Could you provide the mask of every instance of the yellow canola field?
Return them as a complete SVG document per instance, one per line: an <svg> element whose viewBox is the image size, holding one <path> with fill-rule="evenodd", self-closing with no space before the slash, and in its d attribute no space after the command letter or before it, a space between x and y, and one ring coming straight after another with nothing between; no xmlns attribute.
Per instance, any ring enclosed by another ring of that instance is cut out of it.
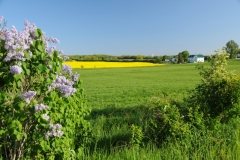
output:
<svg viewBox="0 0 240 160"><path fill-rule="evenodd" d="M161 66L165 64L156 64L145 62L102 62L102 61L100 62L96 61L98 62L93 61L91 62L71 61L68 61L64 62L64 64L69 65L73 68L115 68L132 67L136 67L153 66Z"/></svg>

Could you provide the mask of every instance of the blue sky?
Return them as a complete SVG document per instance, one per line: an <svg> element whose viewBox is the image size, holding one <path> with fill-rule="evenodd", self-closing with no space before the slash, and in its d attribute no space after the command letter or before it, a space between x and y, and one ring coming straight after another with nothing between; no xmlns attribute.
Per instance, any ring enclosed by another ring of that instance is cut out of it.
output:
<svg viewBox="0 0 240 160"><path fill-rule="evenodd" d="M206 55L214 54L214 50L222 48L229 40L233 40L240 45L240 0L68 0L0 0L0 13L7 21L7 27L9 28L13 25L19 30L23 30L23 23L25 19L35 24L50 36L58 38L61 43L56 45L59 50L63 50L65 54L73 55L74 54L97 54L120 55L175 55L184 50L188 50L190 54L200 53Z"/></svg>

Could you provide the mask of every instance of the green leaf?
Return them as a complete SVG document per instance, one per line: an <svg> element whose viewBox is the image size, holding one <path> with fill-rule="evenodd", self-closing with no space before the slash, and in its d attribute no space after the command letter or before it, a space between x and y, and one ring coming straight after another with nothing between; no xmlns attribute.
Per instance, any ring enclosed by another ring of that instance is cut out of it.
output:
<svg viewBox="0 0 240 160"><path fill-rule="evenodd" d="M22 85L21 81L18 81L17 83L17 87L21 87Z"/></svg>
<svg viewBox="0 0 240 160"><path fill-rule="evenodd" d="M9 67L1 67L0 70L0 72L5 72L9 71Z"/></svg>
<svg viewBox="0 0 240 160"><path fill-rule="evenodd" d="M26 69L26 73L29 77L30 76L30 72L31 73L29 69Z"/></svg>
<svg viewBox="0 0 240 160"><path fill-rule="evenodd" d="M18 80L22 78L22 75L20 74L16 74L13 76L15 80Z"/></svg>
<svg viewBox="0 0 240 160"><path fill-rule="evenodd" d="M19 142L22 138L24 136L20 133L19 132L16 136L16 137Z"/></svg>
<svg viewBox="0 0 240 160"><path fill-rule="evenodd" d="M25 56L27 60L30 60L30 53L28 52L24 52L24 56Z"/></svg>
<svg viewBox="0 0 240 160"><path fill-rule="evenodd" d="M0 136L6 132L5 130L0 130Z"/></svg>
<svg viewBox="0 0 240 160"><path fill-rule="evenodd" d="M18 105L20 110L23 110L26 105L24 102L20 102L19 105Z"/></svg>
<svg viewBox="0 0 240 160"><path fill-rule="evenodd" d="M27 68L27 63L26 62L22 62L22 67L25 71Z"/></svg>
<svg viewBox="0 0 240 160"><path fill-rule="evenodd" d="M38 68L42 73L44 70L43 64L39 64L38 67Z"/></svg>
<svg viewBox="0 0 240 160"><path fill-rule="evenodd" d="M38 38L42 38L42 34L43 36L41 29L37 29L36 31L36 35Z"/></svg>
<svg viewBox="0 0 240 160"><path fill-rule="evenodd" d="M42 148L43 151L46 151L50 149L50 148L46 141L41 141L40 144Z"/></svg>
<svg viewBox="0 0 240 160"><path fill-rule="evenodd" d="M56 58L58 58L58 52L56 51L53 52L53 57Z"/></svg>

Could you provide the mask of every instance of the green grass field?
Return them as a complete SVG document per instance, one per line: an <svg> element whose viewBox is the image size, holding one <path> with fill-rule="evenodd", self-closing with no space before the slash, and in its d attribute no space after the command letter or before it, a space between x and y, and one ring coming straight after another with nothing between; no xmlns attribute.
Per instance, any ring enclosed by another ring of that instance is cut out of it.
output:
<svg viewBox="0 0 240 160"><path fill-rule="evenodd" d="M187 144L164 144L164 147L158 148L151 144L148 144L137 150L133 148L129 147L127 143L131 134L129 128L131 124L141 125L141 121L144 116L145 112L143 108L148 106L151 102L151 98L167 95L176 100L183 101L183 98L188 96L188 91L194 88L201 80L198 70L195 68L196 64L174 64L165 66L153 67L121 68L113 69L75 69L80 75L83 83L83 87L88 100L88 104L92 109L92 114L87 118L91 121L93 128L93 135L94 139L89 148L86 148L85 154L78 155L84 159L220 159L239 159L240 154L236 151L240 149L239 140L239 130L233 130L225 126L216 133L209 133L205 136L199 137L199 133L182 143ZM235 73L240 74L240 60L231 60L227 66L230 71L235 70ZM216 143L211 141L211 137L216 139ZM194 147L190 145L197 143ZM208 65L208 62L202 65ZM234 138L226 138L231 136Z"/></svg>

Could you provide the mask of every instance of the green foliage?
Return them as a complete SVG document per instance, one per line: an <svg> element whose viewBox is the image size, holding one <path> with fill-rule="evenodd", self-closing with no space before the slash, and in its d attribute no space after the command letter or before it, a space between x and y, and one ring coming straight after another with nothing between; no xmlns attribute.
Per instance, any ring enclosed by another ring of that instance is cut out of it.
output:
<svg viewBox="0 0 240 160"><path fill-rule="evenodd" d="M210 58L210 66L206 67L200 66L196 67L200 70L200 74L202 77L202 82L197 86L193 92L193 96L191 98L191 103L196 106L200 106L200 111L204 114L204 118L209 120L214 119L214 121L226 121L230 119L233 115L238 110L235 108L239 106L240 88L239 82L240 80L240 76L231 72L226 69L228 55L226 52L225 48L223 48L221 53L218 51L216 51L215 58Z"/></svg>
<svg viewBox="0 0 240 160"><path fill-rule="evenodd" d="M131 125L131 135L130 144L134 146L139 147L139 146L142 142L143 138L143 134L142 129L141 127L135 125Z"/></svg>
<svg viewBox="0 0 240 160"><path fill-rule="evenodd" d="M160 144L169 139L173 140L178 140L184 136L187 136L191 133L189 124L184 122L184 117L178 107L174 104L167 98L161 99L162 98L158 99L155 99L149 109L149 115L148 120L149 125L146 130L146 136L150 138L157 144Z"/></svg>
<svg viewBox="0 0 240 160"><path fill-rule="evenodd" d="M239 48L239 45L233 40L231 40L227 42L226 45L226 50L229 55L230 53L230 58L233 59L235 58L237 53L236 54L236 50L240 49Z"/></svg>
<svg viewBox="0 0 240 160"><path fill-rule="evenodd" d="M75 94L67 97L62 95L60 91L56 89L49 90L49 86L54 82L59 75L65 76L68 80L73 76L62 72L62 66L63 59L56 50L51 54L46 53L45 49L45 45L43 41L43 35L41 30L37 29L35 33L36 38L33 42L29 49L24 52L25 61L13 59L7 62L2 60L7 56L8 52L4 47L4 40L1 40L2 44L0 49L1 53L0 70L0 143L0 155L5 159L69 159L73 152L84 146L88 142L91 135L91 130L90 123L84 119L90 112L89 108L87 108L86 99L84 96L80 78L73 85L76 90ZM55 135L48 137L45 135L53 128L50 128L56 124L61 124L62 128L57 131L64 132L64 134L59 136ZM9 69L10 66L16 65L16 64L20 65L22 69L21 74L12 74ZM36 95L30 98L29 102L19 97L29 91L36 91ZM43 104L48 106L49 108L36 112L36 105Z"/></svg>
<svg viewBox="0 0 240 160"><path fill-rule="evenodd" d="M184 61L184 62L188 62L189 52L187 51L183 51L182 53Z"/></svg>
<svg viewBox="0 0 240 160"><path fill-rule="evenodd" d="M183 63L184 61L182 52L181 51L178 55L178 63Z"/></svg>
<svg viewBox="0 0 240 160"><path fill-rule="evenodd" d="M184 52L180 52L178 55L178 59L179 63L188 62L189 52L187 51L182 51Z"/></svg>

